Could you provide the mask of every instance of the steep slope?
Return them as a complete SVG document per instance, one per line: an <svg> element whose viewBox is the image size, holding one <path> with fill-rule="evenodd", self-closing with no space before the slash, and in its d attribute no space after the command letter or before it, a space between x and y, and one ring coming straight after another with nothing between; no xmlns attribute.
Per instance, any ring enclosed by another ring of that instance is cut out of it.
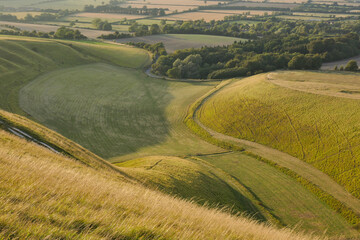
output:
<svg viewBox="0 0 360 240"><path fill-rule="evenodd" d="M0 238L23 238L42 239L46 238L79 239L99 238L108 239L246 239L318 239L299 235L287 230L279 230L252 222L241 217L236 217L215 210L211 210L149 190L139 185L130 183L125 177L105 168L95 169L73 159L52 152L44 148L0 130L0 187Z"/></svg>
<svg viewBox="0 0 360 240"><path fill-rule="evenodd" d="M237 81L221 91L204 103L199 113L199 120L207 126L224 134L264 144L288 153L311 164L326 173L333 178L355 196L360 198L360 148L359 143L360 116L359 112L360 102L350 97L356 97L359 85L355 79L360 79L360 75L326 74L302 72L264 74Z"/></svg>
<svg viewBox="0 0 360 240"><path fill-rule="evenodd" d="M260 211L249 199L251 196L243 186L236 185L215 168L198 161L176 157L153 156L144 158L127 161L123 163L116 164L124 172L128 175L142 182L146 185L183 198L190 199L201 204L207 203L211 206L217 206L218 208L227 207L231 207L236 211L246 214L263 221L266 220L262 215Z"/></svg>

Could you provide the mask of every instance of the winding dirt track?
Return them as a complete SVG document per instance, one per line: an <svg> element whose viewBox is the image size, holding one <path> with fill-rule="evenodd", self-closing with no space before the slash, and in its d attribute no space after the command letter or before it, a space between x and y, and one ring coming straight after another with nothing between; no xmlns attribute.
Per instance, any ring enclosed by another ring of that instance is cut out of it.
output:
<svg viewBox="0 0 360 240"><path fill-rule="evenodd" d="M202 124L197 117L197 114L204 102L211 97L217 92L223 88L221 88L205 98L196 110L194 119L196 123L215 138L220 140L229 142L245 148L245 150L278 164L281 166L292 170L309 181L318 186L324 191L330 194L334 197L354 210L358 214L360 214L360 200L353 196L340 185L327 175L321 171L303 161L288 154L264 145L222 134L211 129Z"/></svg>

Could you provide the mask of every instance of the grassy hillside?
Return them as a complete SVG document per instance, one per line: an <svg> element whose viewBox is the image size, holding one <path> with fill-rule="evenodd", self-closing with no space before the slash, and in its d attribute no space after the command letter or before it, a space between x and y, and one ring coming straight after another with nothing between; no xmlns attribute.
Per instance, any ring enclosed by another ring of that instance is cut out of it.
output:
<svg viewBox="0 0 360 240"><path fill-rule="evenodd" d="M279 72L281 73L264 74L237 81L205 102L199 114L200 120L207 126L217 131L232 136L264 144L288 153L309 163L331 176L356 197L360 197L359 159L360 149L358 144L359 140L359 116L360 102L355 99L350 99L349 95L356 95L359 85L355 80L359 76L349 75L327 74L300 72Z"/></svg>
<svg viewBox="0 0 360 240"><path fill-rule="evenodd" d="M240 183L246 186L249 191L253 192L258 200L261 200L263 206L270 211L271 214L279 219L281 223L287 226L292 226L301 225L301 229L305 229L310 232L319 232L326 231L328 235L334 236L341 234L355 238L359 236L358 232L349 225L343 218L336 214L326 205L292 178L281 172L274 169L273 167L254 158L241 153L226 153L228 154L200 156L200 158L208 162L217 168L221 169L229 174Z"/></svg>
<svg viewBox="0 0 360 240"><path fill-rule="evenodd" d="M227 151L197 138L183 123L189 106L201 96L217 87L219 82L175 82L149 78L141 70L149 61L149 56L146 52L133 48L113 45L19 38L5 38L3 42L12 44L16 43L11 56L6 57L18 66L12 73L12 78L0 78L4 87L0 95L3 99L1 107L25 115L30 114L32 119L47 126L99 155L99 157L86 150L78 151L80 147L62 136L39 125L29 122L26 118L1 112L1 118L11 122L21 129L26 129L47 143L60 145L66 155L72 156L86 164L98 168L102 167L95 162L104 162L100 157L105 157L112 162L122 162L132 159L138 160L122 163L122 169L115 169L110 164L105 164L110 170L127 177L136 182L144 182L153 188L159 187L163 191L187 198L194 196L201 204L205 201L223 206L235 204L237 209L254 213L260 210L266 219L272 221L272 215L285 225L290 225L307 220L309 214L317 217L300 229L307 230L314 230L321 234L326 228L335 229L328 234L352 232L349 225L344 224L338 215L320 204L315 196L303 190L305 198L296 197L301 185L291 180L288 185L281 185L259 198L257 197L262 189L257 187L255 192L231 176L229 169L222 170L205 162L187 156L222 153ZM272 209L262 207L268 205L279 191L292 196L287 200L296 202L301 206L312 204L319 207L307 209L299 207L295 215L291 210L290 205L272 205ZM180 156L180 158L159 157L170 161L164 161L149 170L148 166L156 160L142 157L155 155ZM31 58L40 57L39 72L30 61L21 61L23 50ZM191 172L180 171L177 167L180 163ZM335 222L328 219L331 213L340 220ZM288 206L287 211L278 214L284 207ZM124 167L128 164L134 164L135 168ZM252 178L257 179L257 175L251 175ZM96 161L88 161L88 157ZM184 178L193 180L187 182Z"/></svg>
<svg viewBox="0 0 360 240"><path fill-rule="evenodd" d="M123 163L117 164L123 172L130 176L143 182L147 185L165 192L182 197L182 198L191 199L201 204L209 203L211 206L226 207L232 206L236 210L254 217L254 218L265 221L265 219L257 208L248 198L251 197L244 187L235 185L214 168L196 161L175 157L170 157L154 156L128 161Z"/></svg>
<svg viewBox="0 0 360 240"><path fill-rule="evenodd" d="M173 83L147 77L142 71L117 67L106 64L91 64L49 72L39 77L21 89L20 94L20 107L38 121L54 130L75 141L99 155L105 158L115 158L111 161L121 161L124 155L130 155L126 159L134 158L138 156L159 154L163 155L176 154L182 154L223 151L205 142L201 142L193 136L185 126L179 126L182 122L182 118L186 112L187 106L196 97L211 88L214 84Z"/></svg>
<svg viewBox="0 0 360 240"><path fill-rule="evenodd" d="M207 202L211 205L216 204L231 206L236 210L257 216L262 221L262 214L271 222L280 226L290 226L294 227L300 224L302 229L311 232L325 232L329 235L334 236L342 234L352 238L359 235L343 218L336 214L327 206L299 184L294 179L266 164L261 162L254 158L241 153L225 153L193 157L181 158L156 156L132 160L117 165L125 173L133 178L145 183L145 185L154 188L189 199L193 199L199 203ZM252 203L248 204L250 199Z"/></svg>
<svg viewBox="0 0 360 240"><path fill-rule="evenodd" d="M120 64L127 67L139 68L150 63L150 58L147 52L139 49L111 45L82 43L66 41L55 41L39 39L19 37L12 37L0 36L0 51L1 55L0 60L0 85L2 86L0 90L0 107L6 110L10 110L17 113L23 113L18 104L18 93L20 88L36 77L44 73L55 70L86 64L100 62L104 62L112 64Z"/></svg>
<svg viewBox="0 0 360 240"><path fill-rule="evenodd" d="M241 217L230 216L217 210L211 210L149 190L137 184L131 184L121 174L105 169L94 169L72 159L56 154L1 130L0 131L0 166L2 170L0 174L0 202L1 206L0 215L0 238L37 239L49 238L58 239L87 239L91 238L114 239L233 239L316 239L318 238L298 235L288 230L277 230L271 227L257 224Z"/></svg>

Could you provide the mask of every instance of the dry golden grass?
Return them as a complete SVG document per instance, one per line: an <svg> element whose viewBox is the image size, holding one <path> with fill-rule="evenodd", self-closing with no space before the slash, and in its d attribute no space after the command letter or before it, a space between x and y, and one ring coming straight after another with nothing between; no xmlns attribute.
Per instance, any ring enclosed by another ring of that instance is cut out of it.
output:
<svg viewBox="0 0 360 240"><path fill-rule="evenodd" d="M171 15L157 18L158 19L177 20L189 21L190 20L199 20L204 19L205 21L218 20L223 20L225 16L230 16L235 14L231 13L215 13L198 11L196 12L189 12Z"/></svg>
<svg viewBox="0 0 360 240"><path fill-rule="evenodd" d="M360 74L353 73L335 72L328 74L321 73L317 72L306 72L306 74L301 71L290 71L285 72L276 72L267 74L267 79L273 83L282 87L305 92L316 94L339 97L346 98L356 99L360 99Z"/></svg>
<svg viewBox="0 0 360 240"><path fill-rule="evenodd" d="M114 171L110 171L106 168L95 169L72 159L59 155L39 146L0 130L0 239L101 239L252 239L322 239L317 237L304 236L287 229L280 230L240 217L232 216L222 211L209 209L150 190L140 185L124 181L123 177Z"/></svg>

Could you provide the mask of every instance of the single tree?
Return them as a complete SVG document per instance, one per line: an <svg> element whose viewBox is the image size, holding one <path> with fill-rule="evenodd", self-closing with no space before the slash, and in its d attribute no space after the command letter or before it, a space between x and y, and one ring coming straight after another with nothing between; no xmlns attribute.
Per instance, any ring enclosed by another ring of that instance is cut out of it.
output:
<svg viewBox="0 0 360 240"><path fill-rule="evenodd" d="M345 68L345 71L357 71L359 67L358 66L357 62L354 60L350 60L347 64Z"/></svg>

